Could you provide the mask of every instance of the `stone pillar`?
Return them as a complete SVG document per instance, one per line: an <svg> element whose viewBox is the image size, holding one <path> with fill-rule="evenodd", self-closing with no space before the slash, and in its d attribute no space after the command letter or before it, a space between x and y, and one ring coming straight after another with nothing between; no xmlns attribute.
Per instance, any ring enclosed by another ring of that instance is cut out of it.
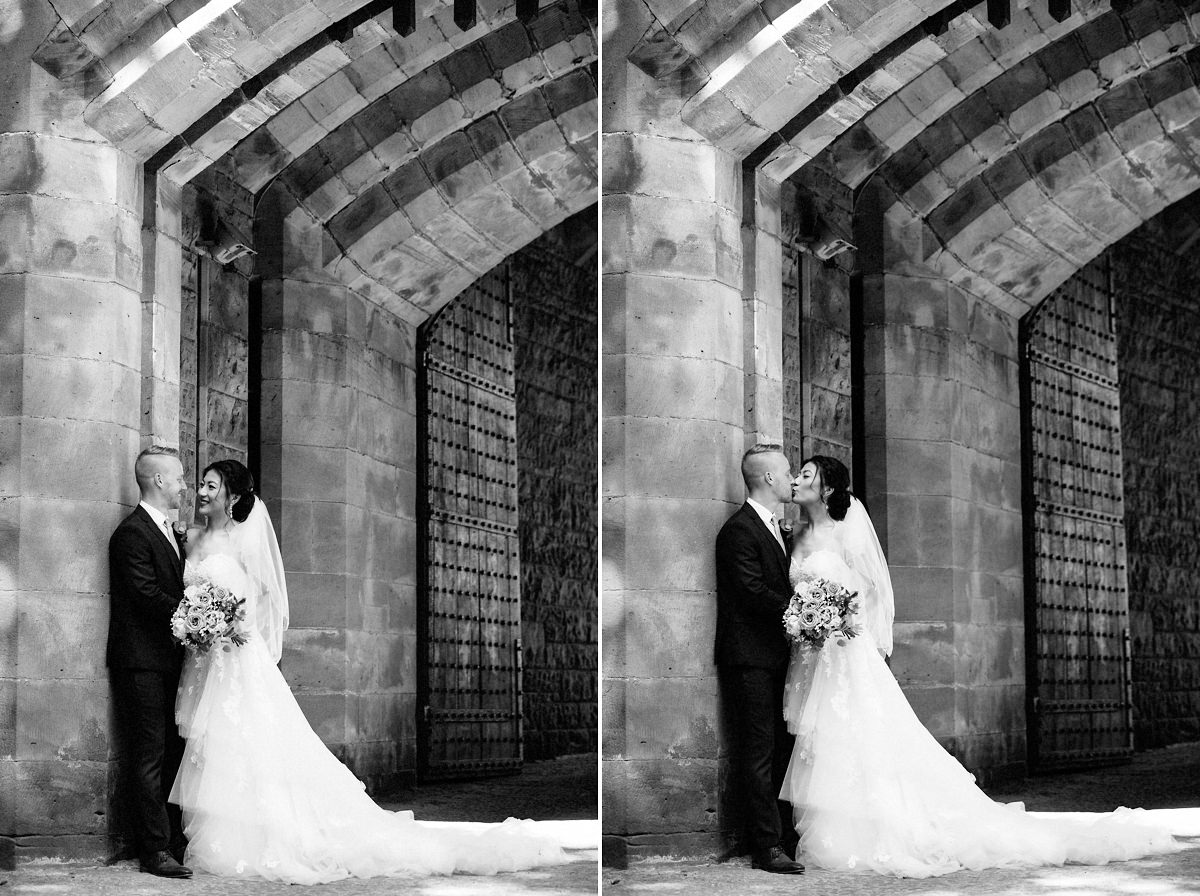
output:
<svg viewBox="0 0 1200 896"><path fill-rule="evenodd" d="M679 123L679 84L656 82L626 61L627 52L648 27L641 5L610 3L605 8L603 228L603 621L603 762L605 862L622 863L628 855L668 852L717 853L725 847L724 820L718 811L726 762L712 652L715 620L714 536L745 493L737 470L744 439L744 320L738 163Z"/></svg>
<svg viewBox="0 0 1200 896"><path fill-rule="evenodd" d="M0 103L0 867L11 867L17 859L42 855L102 857L109 852L111 730L105 652L108 612L107 539L138 496L131 466L139 448L141 377L141 179L137 161L104 144L82 124L81 99L28 60L34 46L50 29L47 12L27 5L11 26L0 71L5 90Z"/></svg>
<svg viewBox="0 0 1200 896"><path fill-rule="evenodd" d="M256 234L263 264L262 488L279 533L288 578L291 619L281 667L307 717L321 738L372 788L391 787L411 778L416 765L416 453L415 328L337 283L308 262L320 255L320 230L295 217L282 220L271 216L279 210L275 196L262 204Z"/></svg>
<svg viewBox="0 0 1200 896"><path fill-rule="evenodd" d="M745 374L744 387L745 421L744 448L760 442L783 443L784 384L783 379L783 251L781 241L781 184L764 174L759 169L743 172L744 219L742 225L743 288L745 348ZM800 459L792 456L791 460L795 465Z"/></svg>
<svg viewBox="0 0 1200 896"><path fill-rule="evenodd" d="M882 191L871 190L860 201L857 226L864 272L864 415L866 475L872 515L888 556L896 598L895 651L891 665L915 710L933 734L972 770L1022 765L1025 753L1020 414L1017 321L924 266L923 224L888 201Z"/></svg>
<svg viewBox="0 0 1200 896"><path fill-rule="evenodd" d="M143 270L142 301L142 428L144 444L178 445L180 435L180 345L182 261L181 187L165 179L152 175L146 177L144 185L145 211L142 224ZM189 494L183 518L190 518L193 494Z"/></svg>

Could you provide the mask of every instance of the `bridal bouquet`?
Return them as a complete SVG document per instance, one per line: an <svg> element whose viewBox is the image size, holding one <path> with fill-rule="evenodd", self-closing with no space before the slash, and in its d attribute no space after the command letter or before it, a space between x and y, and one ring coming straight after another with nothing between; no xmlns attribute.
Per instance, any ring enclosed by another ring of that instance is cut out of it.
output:
<svg viewBox="0 0 1200 896"><path fill-rule="evenodd" d="M185 587L183 599L173 613L171 623L172 635L184 646L203 653L218 643L225 643L240 646L246 643L246 636L240 624L245 620L245 599L208 579L204 579Z"/></svg>
<svg viewBox="0 0 1200 896"><path fill-rule="evenodd" d="M862 608L857 592L851 592L842 585L824 578L814 578L800 583L783 615L785 632L790 641L815 651L820 650L828 638L835 637L837 644L845 644L846 640L859 634L861 630L851 619Z"/></svg>

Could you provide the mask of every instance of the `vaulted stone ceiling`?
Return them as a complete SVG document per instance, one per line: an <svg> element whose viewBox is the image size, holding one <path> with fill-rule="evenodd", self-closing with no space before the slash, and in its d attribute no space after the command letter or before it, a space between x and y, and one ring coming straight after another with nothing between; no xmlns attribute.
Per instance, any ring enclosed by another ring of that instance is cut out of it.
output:
<svg viewBox="0 0 1200 896"><path fill-rule="evenodd" d="M1013 314L1021 314L1100 251L1200 186L1200 1L1171 0L974 3L967 0L801 0L642 0L655 20L629 58L655 78L676 78L684 86L683 121L764 174L781 181L807 165L818 166L844 184L855 202L869 187L897 238L918 243L927 266Z"/></svg>
<svg viewBox="0 0 1200 896"><path fill-rule="evenodd" d="M478 0L472 21L456 16L454 0L417 1L411 34L396 31L399 3L355 0L179 0L51 0L60 21L34 57L48 71L83 95L83 120L167 181L183 185L210 168L250 193L259 209L279 215L291 227L315 226L323 230L319 266L409 320L419 322L508 255L594 200L598 184L596 154L596 10L575 0L541 1L536 15L519 18L511 0Z"/></svg>

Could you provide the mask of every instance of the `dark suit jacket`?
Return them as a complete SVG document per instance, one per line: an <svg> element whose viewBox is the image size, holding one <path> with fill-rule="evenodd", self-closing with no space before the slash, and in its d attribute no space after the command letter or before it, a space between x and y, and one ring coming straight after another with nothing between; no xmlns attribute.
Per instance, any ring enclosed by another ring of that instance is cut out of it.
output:
<svg viewBox="0 0 1200 896"><path fill-rule="evenodd" d="M788 569L790 560L753 508L746 502L723 526L716 540L717 594L718 611L715 645L715 661L721 665L736 665L775 669L785 667L790 657L790 648L784 633L782 617L791 597Z"/></svg>
<svg viewBox="0 0 1200 896"><path fill-rule="evenodd" d="M172 637L170 627L171 616L183 596L182 561L148 513L139 505L117 527L110 539L109 549L111 609L107 648L107 663L109 667L177 672L183 660L183 649Z"/></svg>

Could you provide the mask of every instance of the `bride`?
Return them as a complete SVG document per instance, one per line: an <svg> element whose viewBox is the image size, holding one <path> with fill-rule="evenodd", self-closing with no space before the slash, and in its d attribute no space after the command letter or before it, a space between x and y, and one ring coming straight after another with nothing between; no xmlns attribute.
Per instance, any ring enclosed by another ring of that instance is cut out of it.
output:
<svg viewBox="0 0 1200 896"><path fill-rule="evenodd" d="M886 562L866 510L849 492L849 473L839 460L816 455L804 464L793 484L791 500L803 509L808 524L797 535L790 568L791 584L823 577L858 593L862 605L856 620L862 633L839 644L831 639L818 651L793 647L783 709L796 741L779 798L791 802L800 841L797 858L815 867L842 870L858 869L904 877L924 877L1001 866L1060 865L1067 862L1096 864L1182 849L1169 833L1147 823L1143 810L1119 809L1115 812L1070 818L1025 813L1022 805L993 803L976 785L973 777L922 727L884 661L892 646L893 596Z"/></svg>
<svg viewBox="0 0 1200 896"><path fill-rule="evenodd" d="M197 512L204 526L189 532L184 586L210 581L245 599L247 643L188 652L176 704L176 718L187 747L169 800L181 806L188 845L185 860L189 866L218 875L314 884L345 878L403 874L495 873L569 861L557 844L529 832L530 823L511 820L476 831L416 823L411 813L381 810L367 795L361 782L331 754L309 725L278 668L289 609L281 557L272 523L244 464L224 459L206 467L197 494Z"/></svg>

